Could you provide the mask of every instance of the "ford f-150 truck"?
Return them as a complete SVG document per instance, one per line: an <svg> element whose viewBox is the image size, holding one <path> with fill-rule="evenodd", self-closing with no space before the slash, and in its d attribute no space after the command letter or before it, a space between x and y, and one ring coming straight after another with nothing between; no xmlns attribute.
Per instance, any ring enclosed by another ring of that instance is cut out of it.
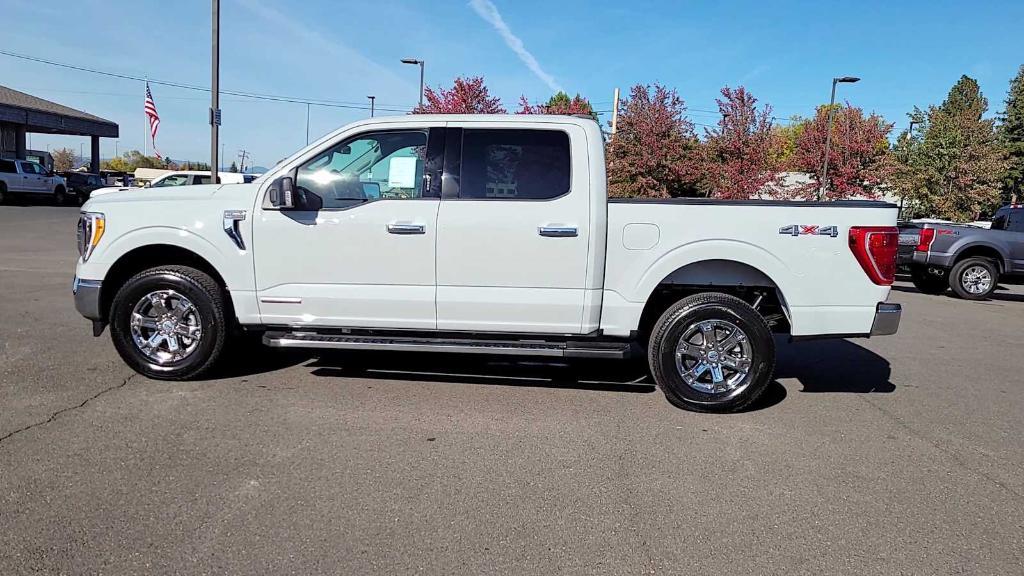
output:
<svg viewBox="0 0 1024 576"><path fill-rule="evenodd" d="M915 230L918 239L909 263L913 284L924 294L942 294L948 287L959 297L971 300L984 300L997 288L1000 277L1019 278L1024 276L1024 205L1007 205L996 211L989 229L962 225L927 223Z"/></svg>
<svg viewBox="0 0 1024 576"><path fill-rule="evenodd" d="M58 204L64 204L68 199L67 188L65 180L40 164L28 160L6 159L0 159L0 204L4 203L12 194L48 195Z"/></svg>
<svg viewBox="0 0 1024 576"><path fill-rule="evenodd" d="M775 362L773 331L797 338L866 336L896 333L901 313L900 305L886 303L895 270L897 209L891 204L865 201L825 202L607 199L603 135L594 120L567 116L418 115L362 121L346 126L284 160L259 182L126 191L91 199L82 209L74 295L77 309L92 322L96 336L109 324L114 347L132 368L149 377L172 380L194 378L214 365L231 336L241 330L262 332L262 342L270 347L473 353L581 358L620 358L644 349L654 379L675 406L704 411L738 410L758 398L772 378Z"/></svg>

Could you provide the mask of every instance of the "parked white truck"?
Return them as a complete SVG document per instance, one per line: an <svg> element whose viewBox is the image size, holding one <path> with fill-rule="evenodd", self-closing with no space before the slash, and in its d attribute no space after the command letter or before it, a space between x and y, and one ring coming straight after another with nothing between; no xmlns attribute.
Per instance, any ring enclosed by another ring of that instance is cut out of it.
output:
<svg viewBox="0 0 1024 576"><path fill-rule="evenodd" d="M63 177L55 174L50 170L42 165L32 161L13 159L0 159L0 205L11 198L13 194L42 195L50 196L56 204L65 204L69 199L66 182Z"/></svg>
<svg viewBox="0 0 1024 576"><path fill-rule="evenodd" d="M881 202L804 202L607 199L602 131L593 120L567 116L411 116L371 119L346 126L283 161L259 182L131 191L94 198L84 205L79 225L79 259L74 286L76 308L93 322L96 336L109 324L114 347L132 368L149 377L171 380L194 378L214 365L231 336L241 330L262 332L263 344L274 347L473 353L620 359L645 349L652 375L673 405L700 411L737 410L756 400L770 382L775 366L773 331L797 338L866 336L896 333L901 306L885 303L894 277L897 245L896 207Z"/></svg>

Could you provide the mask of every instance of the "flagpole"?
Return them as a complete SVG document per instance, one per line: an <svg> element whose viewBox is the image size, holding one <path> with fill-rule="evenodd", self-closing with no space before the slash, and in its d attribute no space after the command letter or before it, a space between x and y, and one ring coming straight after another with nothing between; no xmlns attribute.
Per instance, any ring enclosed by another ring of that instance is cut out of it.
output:
<svg viewBox="0 0 1024 576"><path fill-rule="evenodd" d="M149 127L148 129L149 120L148 116L145 111L145 105L144 107L144 156L148 156L148 149ZM148 91L148 75L146 78L146 88Z"/></svg>

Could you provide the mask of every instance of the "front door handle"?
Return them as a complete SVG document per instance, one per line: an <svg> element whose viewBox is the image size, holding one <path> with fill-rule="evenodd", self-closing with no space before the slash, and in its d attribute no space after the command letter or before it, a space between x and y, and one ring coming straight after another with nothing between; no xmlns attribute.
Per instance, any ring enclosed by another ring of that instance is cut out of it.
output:
<svg viewBox="0 0 1024 576"><path fill-rule="evenodd" d="M389 223L387 226L388 233L393 234L406 235L425 234L426 230L425 225L421 224Z"/></svg>
<svg viewBox="0 0 1024 576"><path fill-rule="evenodd" d="M574 227L543 226L538 228L538 233L540 236L551 237L574 237L578 236L578 229Z"/></svg>

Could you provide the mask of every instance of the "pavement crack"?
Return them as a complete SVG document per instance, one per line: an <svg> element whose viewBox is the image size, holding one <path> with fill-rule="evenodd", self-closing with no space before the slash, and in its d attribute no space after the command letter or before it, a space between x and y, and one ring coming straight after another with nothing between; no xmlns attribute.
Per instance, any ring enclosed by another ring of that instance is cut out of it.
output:
<svg viewBox="0 0 1024 576"><path fill-rule="evenodd" d="M122 388L128 384L137 374L133 373L122 380L122 382L104 389L89 397L77 405L63 408L51 414L47 419L27 425L21 428L8 433L0 437L0 444L14 436L21 433L52 422L62 414L82 408L92 401L108 393Z"/></svg>

